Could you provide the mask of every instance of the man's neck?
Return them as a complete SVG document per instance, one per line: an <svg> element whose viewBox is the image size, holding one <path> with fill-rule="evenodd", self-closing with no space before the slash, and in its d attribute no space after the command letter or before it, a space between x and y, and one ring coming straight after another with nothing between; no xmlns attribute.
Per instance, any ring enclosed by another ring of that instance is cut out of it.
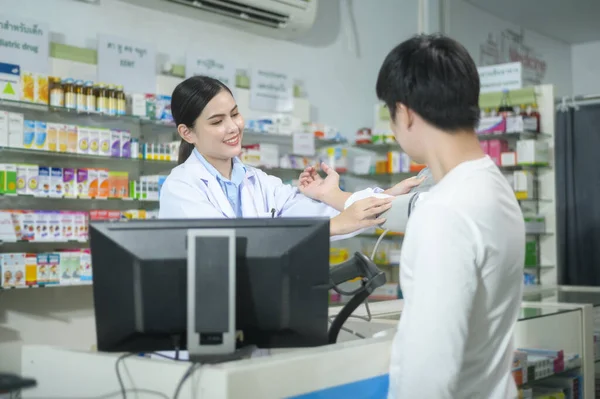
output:
<svg viewBox="0 0 600 399"><path fill-rule="evenodd" d="M481 148L477 135L473 131L469 131L450 133L437 131L431 133L437 136L433 141L436 144L430 148L428 153L426 162L432 173L434 179L437 183L454 168L464 162L475 160L483 158L485 154Z"/></svg>

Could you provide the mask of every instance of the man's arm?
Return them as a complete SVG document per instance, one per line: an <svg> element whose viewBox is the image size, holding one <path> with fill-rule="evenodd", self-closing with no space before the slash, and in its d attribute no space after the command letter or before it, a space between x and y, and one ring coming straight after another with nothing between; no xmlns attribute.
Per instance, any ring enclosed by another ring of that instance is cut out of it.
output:
<svg viewBox="0 0 600 399"><path fill-rule="evenodd" d="M425 202L415 213L403 247L403 261L411 263L401 265L411 277L412 284L405 296L404 306L394 344L390 369L390 398L422 398L451 399L455 397L458 374L462 364L464 351L469 334L469 319L478 282L478 271L476 263L478 240L477 234L469 221L455 211L441 204Z"/></svg>

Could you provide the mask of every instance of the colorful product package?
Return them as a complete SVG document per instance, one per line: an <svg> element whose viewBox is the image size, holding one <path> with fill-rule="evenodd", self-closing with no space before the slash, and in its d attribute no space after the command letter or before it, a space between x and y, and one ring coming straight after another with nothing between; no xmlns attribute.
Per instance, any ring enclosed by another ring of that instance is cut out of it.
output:
<svg viewBox="0 0 600 399"><path fill-rule="evenodd" d="M108 129L98 129L99 131L99 155L107 157L111 156L111 131Z"/></svg>
<svg viewBox="0 0 600 399"><path fill-rule="evenodd" d="M52 167L50 173L51 177L50 186L50 196L56 198L60 198L64 196L63 175L63 169L58 167Z"/></svg>
<svg viewBox="0 0 600 399"><path fill-rule="evenodd" d="M48 149L47 130L47 126L46 122L36 121L35 124L35 138L34 145L36 150L40 150L47 151Z"/></svg>
<svg viewBox="0 0 600 399"><path fill-rule="evenodd" d="M48 218L49 240L55 242L60 242L65 240L62 235L61 218L61 211L50 211L47 216Z"/></svg>
<svg viewBox="0 0 600 399"><path fill-rule="evenodd" d="M25 120L24 123L23 129L22 142L21 147L27 149L35 149L34 145L36 133L36 122L31 120Z"/></svg>
<svg viewBox="0 0 600 399"><path fill-rule="evenodd" d="M72 241L75 239L74 234L74 217L73 213L69 212L61 212L60 215L61 221L62 235L63 241Z"/></svg>
<svg viewBox="0 0 600 399"><path fill-rule="evenodd" d="M91 257L91 253L89 249L86 249L81 252L80 261L80 268L81 272L80 279L81 281L85 281L87 282L92 281L92 274Z"/></svg>
<svg viewBox="0 0 600 399"><path fill-rule="evenodd" d="M16 191L18 195L25 195L27 190L26 188L27 182L27 165L22 164L18 164L17 167L17 186Z"/></svg>
<svg viewBox="0 0 600 399"><path fill-rule="evenodd" d="M73 253L69 251L64 251L60 253L60 268L59 283L62 285L70 285L72 282L72 273Z"/></svg>
<svg viewBox="0 0 600 399"><path fill-rule="evenodd" d="M111 135L111 152L110 156L113 157L121 157L121 131L117 130L112 130L110 131Z"/></svg>
<svg viewBox="0 0 600 399"><path fill-rule="evenodd" d="M64 197L69 198L76 198L78 194L77 189L76 174L75 169L71 168L63 168L63 183Z"/></svg>
<svg viewBox="0 0 600 399"><path fill-rule="evenodd" d="M37 284L43 286L49 282L49 254L45 253L38 253L37 256Z"/></svg>
<svg viewBox="0 0 600 399"><path fill-rule="evenodd" d="M130 158L131 156L131 135L129 131L121 131L120 146L121 144L121 157L124 158Z"/></svg>
<svg viewBox="0 0 600 399"><path fill-rule="evenodd" d="M78 151L78 127L74 125L68 125L66 126L67 138L67 145L66 152L71 153L77 153Z"/></svg>
<svg viewBox="0 0 600 399"><path fill-rule="evenodd" d="M68 137L67 126L63 124L59 124L58 127L58 151L62 153L66 153L67 152L68 142Z"/></svg>
<svg viewBox="0 0 600 399"><path fill-rule="evenodd" d="M98 193L97 198L106 199L109 197L109 173L108 169L97 169L98 183Z"/></svg>
<svg viewBox="0 0 600 399"><path fill-rule="evenodd" d="M49 230L49 225L48 221L49 221L48 215L46 211L35 211L34 214L35 222L35 226L34 241L50 241Z"/></svg>
<svg viewBox="0 0 600 399"><path fill-rule="evenodd" d="M37 191L37 196L42 197L46 197L50 195L50 167L38 167L38 182L39 188Z"/></svg>
<svg viewBox="0 0 600 399"><path fill-rule="evenodd" d="M86 127L80 127L82 126L78 127L78 147L77 152L80 154L86 154L90 153L89 147L90 145L90 128Z"/></svg>
<svg viewBox="0 0 600 399"><path fill-rule="evenodd" d="M39 187L38 179L39 169L38 165L26 165L26 178L27 176L26 190L25 195L36 195L38 191Z"/></svg>
<svg viewBox="0 0 600 399"><path fill-rule="evenodd" d="M26 282L25 274L26 254L22 253L10 253L9 256L9 270L11 271L11 275L12 279L10 281L9 286L14 287L24 287Z"/></svg>
<svg viewBox="0 0 600 399"><path fill-rule="evenodd" d="M47 284L58 284L60 281L60 265L61 255L58 253L48 253L48 275Z"/></svg>
<svg viewBox="0 0 600 399"><path fill-rule="evenodd" d="M38 284L37 277L37 255L32 253L28 253L25 257L25 284L28 286L34 286Z"/></svg>
<svg viewBox="0 0 600 399"><path fill-rule="evenodd" d="M98 171L97 169L93 169L89 168L91 169L87 169L88 177L88 196L91 198L97 198L99 195L99 186Z"/></svg>
<svg viewBox="0 0 600 399"><path fill-rule="evenodd" d="M89 128L89 154L94 155L99 155L100 137L100 129L94 128Z"/></svg>
<svg viewBox="0 0 600 399"><path fill-rule="evenodd" d="M52 123L48 123L47 126L47 150L53 152L57 152L59 148L58 145L58 141L59 131L60 127L59 124Z"/></svg>
<svg viewBox="0 0 600 399"><path fill-rule="evenodd" d="M21 215L22 230L22 234L21 239L24 241L35 241L35 214L31 211L23 211L19 214Z"/></svg>
<svg viewBox="0 0 600 399"><path fill-rule="evenodd" d="M17 195L17 165L13 164L3 164L0 168L0 177L2 181L0 183L0 194L9 195Z"/></svg>
<svg viewBox="0 0 600 399"><path fill-rule="evenodd" d="M81 168L76 170L77 188L77 194L79 198L89 198L89 176L88 169Z"/></svg>

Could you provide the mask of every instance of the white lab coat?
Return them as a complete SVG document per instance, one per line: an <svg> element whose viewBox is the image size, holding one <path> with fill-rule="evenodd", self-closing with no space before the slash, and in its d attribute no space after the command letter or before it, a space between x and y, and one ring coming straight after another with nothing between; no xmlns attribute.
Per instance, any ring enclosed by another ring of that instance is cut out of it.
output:
<svg viewBox="0 0 600 399"><path fill-rule="evenodd" d="M160 202L159 219L183 219L236 218L235 212L217 180L193 154L185 162L172 170L162 187L160 195ZM246 166L246 175L242 184L241 195L242 217L247 218L271 218L273 210L276 217L334 217L340 213L336 210L323 203L311 199L301 194L297 188L283 183L279 178L271 176L256 168ZM361 232L360 231L350 234L336 237L331 239L336 240L351 237ZM382 189L367 189L365 191L375 194ZM345 205L349 206L355 201L351 197Z"/></svg>

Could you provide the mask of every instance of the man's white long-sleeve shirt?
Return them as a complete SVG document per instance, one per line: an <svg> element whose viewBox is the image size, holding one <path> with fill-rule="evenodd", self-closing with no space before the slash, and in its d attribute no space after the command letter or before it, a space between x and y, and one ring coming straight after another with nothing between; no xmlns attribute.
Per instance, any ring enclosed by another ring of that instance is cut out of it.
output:
<svg viewBox="0 0 600 399"><path fill-rule="evenodd" d="M522 291L525 239L524 220L513 191L504 177L488 156L481 159L460 164L446 175L419 204L409 220L401 254L400 281L404 297L404 307L394 341L390 373L390 398L399 399L425 398L448 399L478 398L495 399L515 398L517 393L511 370L513 354L513 330L519 313Z"/></svg>

